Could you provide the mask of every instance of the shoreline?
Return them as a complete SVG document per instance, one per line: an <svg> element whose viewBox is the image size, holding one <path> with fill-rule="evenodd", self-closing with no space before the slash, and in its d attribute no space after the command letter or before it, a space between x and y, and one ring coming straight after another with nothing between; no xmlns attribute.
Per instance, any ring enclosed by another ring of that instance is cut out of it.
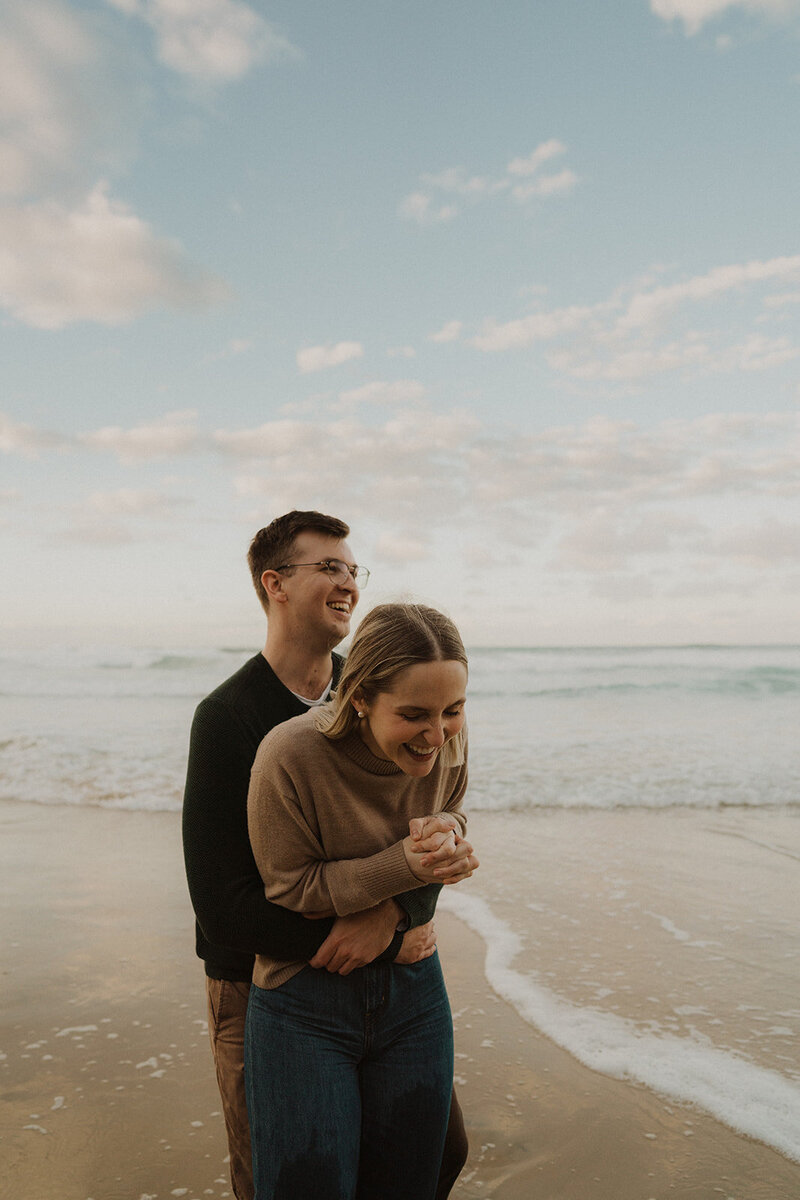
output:
<svg viewBox="0 0 800 1200"><path fill-rule="evenodd" d="M193 953L193 920L184 883L179 814L3 803L0 807L0 879L4 1000L0 1037L6 1187L17 1200L153 1200L230 1196L224 1132L207 1038L202 966ZM451 999L456 1035L456 1084L470 1135L471 1157L453 1194L454 1200L491 1196L503 1200L718 1200L780 1200L800 1193L800 1165L687 1105L670 1101L644 1086L591 1070L522 1017L487 982L483 968L488 946L450 907L450 897L436 918L440 950ZM508 906L528 883L515 875L529 845L537 844L539 876L550 859L556 872L555 832L566 839L608 823L572 813L544 823L527 814L475 813L470 825L486 876L500 892L491 909L502 912L502 872L508 880ZM544 933L536 948L539 973L558 964ZM761 854L750 845L728 839L739 854ZM647 813L638 824L651 832L658 827ZM666 850L653 845L653 862ZM685 830L701 824L689 816Z"/></svg>

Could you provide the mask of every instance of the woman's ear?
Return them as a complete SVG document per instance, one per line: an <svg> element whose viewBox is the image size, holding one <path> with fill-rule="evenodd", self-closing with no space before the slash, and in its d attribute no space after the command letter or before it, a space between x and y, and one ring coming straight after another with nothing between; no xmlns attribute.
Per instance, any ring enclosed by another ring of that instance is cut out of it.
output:
<svg viewBox="0 0 800 1200"><path fill-rule="evenodd" d="M356 712L357 717L360 719L366 715L367 707L363 695L353 695L350 701L352 706Z"/></svg>

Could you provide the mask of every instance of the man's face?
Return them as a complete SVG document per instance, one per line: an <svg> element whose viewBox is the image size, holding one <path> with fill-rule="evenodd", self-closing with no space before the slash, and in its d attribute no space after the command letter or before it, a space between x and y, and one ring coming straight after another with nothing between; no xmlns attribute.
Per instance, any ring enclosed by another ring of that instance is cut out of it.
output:
<svg viewBox="0 0 800 1200"><path fill-rule="evenodd" d="M350 574L344 582L335 582L321 566L302 565L293 572L281 572L284 593L287 598L287 613L294 629L302 632L303 636L314 639L320 634L332 648L349 634L351 615L359 598L359 590ZM294 564L311 564L333 559L341 560L350 566L355 565L355 559L347 542L309 531L298 534L290 561Z"/></svg>

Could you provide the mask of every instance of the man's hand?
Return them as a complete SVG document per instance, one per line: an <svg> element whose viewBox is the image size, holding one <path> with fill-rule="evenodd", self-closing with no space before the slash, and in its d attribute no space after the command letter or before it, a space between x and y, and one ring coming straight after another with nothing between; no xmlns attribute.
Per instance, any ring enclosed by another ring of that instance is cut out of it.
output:
<svg viewBox="0 0 800 1200"><path fill-rule="evenodd" d="M330 933L308 964L315 968L324 968L329 972L345 975L377 958L391 943L398 924L404 914L400 907L392 898L364 911L338 917Z"/></svg>
<svg viewBox="0 0 800 1200"><path fill-rule="evenodd" d="M433 920L426 924L407 931L404 935L401 948L394 961L396 964L405 965L416 963L431 956L436 948L436 935Z"/></svg>

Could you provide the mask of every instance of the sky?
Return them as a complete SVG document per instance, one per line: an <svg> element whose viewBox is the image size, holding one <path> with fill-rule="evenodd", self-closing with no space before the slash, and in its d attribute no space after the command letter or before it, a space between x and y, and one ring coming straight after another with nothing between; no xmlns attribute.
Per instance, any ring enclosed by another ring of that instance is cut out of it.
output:
<svg viewBox="0 0 800 1200"><path fill-rule="evenodd" d="M0 620L2 644L261 645L264 625L244 561L251 534L285 510L317 508L349 522L353 555L373 573L360 610L387 599L414 598L449 611L472 646L797 642L800 583L800 0L336 0L0 0Z"/></svg>

